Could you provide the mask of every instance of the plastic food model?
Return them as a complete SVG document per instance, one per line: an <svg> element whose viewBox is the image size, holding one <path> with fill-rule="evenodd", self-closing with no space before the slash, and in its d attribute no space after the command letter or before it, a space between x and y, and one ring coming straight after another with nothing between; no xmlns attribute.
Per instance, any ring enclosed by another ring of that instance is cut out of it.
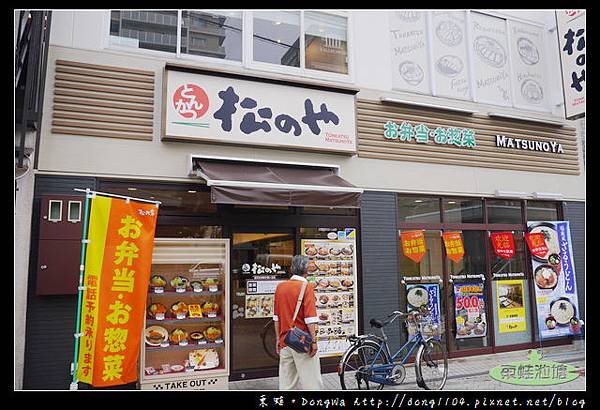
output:
<svg viewBox="0 0 600 410"><path fill-rule="evenodd" d="M203 281L203 286L206 288L215 287L219 285L220 283L219 279L213 278L208 278Z"/></svg>
<svg viewBox="0 0 600 410"><path fill-rule="evenodd" d="M187 342L187 339L188 335L186 331L185 333L185 330L177 328L177 329L173 330L169 338L170 341L175 344L179 344L182 342Z"/></svg>
<svg viewBox="0 0 600 410"><path fill-rule="evenodd" d="M145 331L145 337L146 341L149 345L156 346L160 344L165 341L168 337L168 332L163 328L159 326L149 326Z"/></svg>
<svg viewBox="0 0 600 410"><path fill-rule="evenodd" d="M206 313L208 314L206 315L217 315L219 307L217 303L211 302L205 302L202 306L202 311Z"/></svg>
<svg viewBox="0 0 600 410"><path fill-rule="evenodd" d="M174 288L186 288L188 283L189 283L188 279L182 276L177 276L170 281L171 286Z"/></svg>
<svg viewBox="0 0 600 410"><path fill-rule="evenodd" d="M194 291L201 291L203 290L203 286L201 282L197 281L194 281L190 283L190 285Z"/></svg>
<svg viewBox="0 0 600 410"><path fill-rule="evenodd" d="M213 341L214 341L220 338L222 334L221 330L215 327L211 326L212 327L207 328L205 332L205 335L208 340Z"/></svg>
<svg viewBox="0 0 600 410"><path fill-rule="evenodd" d="M177 302L171 306L171 312L176 316L181 316L185 317L188 313L188 309L187 305L183 302Z"/></svg>
<svg viewBox="0 0 600 410"><path fill-rule="evenodd" d="M190 338L195 341L200 342L206 339L203 333L201 332L193 332L190 334Z"/></svg>
<svg viewBox="0 0 600 410"><path fill-rule="evenodd" d="M167 283L163 276L157 275L153 275L150 280L150 286L153 287L165 287Z"/></svg>
<svg viewBox="0 0 600 410"><path fill-rule="evenodd" d="M156 318L157 313L158 314L165 314L167 310L167 308L163 305L159 303L153 303L155 304L151 304L148 308L148 312L151 318Z"/></svg>

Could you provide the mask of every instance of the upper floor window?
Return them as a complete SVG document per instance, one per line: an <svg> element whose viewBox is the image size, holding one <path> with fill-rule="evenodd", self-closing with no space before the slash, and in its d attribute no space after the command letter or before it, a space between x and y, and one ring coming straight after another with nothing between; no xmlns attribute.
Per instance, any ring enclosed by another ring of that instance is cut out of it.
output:
<svg viewBox="0 0 600 410"><path fill-rule="evenodd" d="M182 58L209 58L238 63L250 68L276 70L281 66L284 72L317 77L325 76L346 81L349 73L348 20L346 13L326 11L260 10L252 11L230 10L187 10L165 11L112 10L110 24L110 45L130 47L173 53Z"/></svg>

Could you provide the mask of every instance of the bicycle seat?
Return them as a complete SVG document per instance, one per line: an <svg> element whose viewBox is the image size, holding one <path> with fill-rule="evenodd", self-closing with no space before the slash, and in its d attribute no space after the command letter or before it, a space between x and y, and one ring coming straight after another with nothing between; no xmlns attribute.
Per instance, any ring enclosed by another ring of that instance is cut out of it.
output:
<svg viewBox="0 0 600 410"><path fill-rule="evenodd" d="M380 328L384 327L384 324L379 320L372 318L374 319L371 319L369 323L370 323L371 327Z"/></svg>

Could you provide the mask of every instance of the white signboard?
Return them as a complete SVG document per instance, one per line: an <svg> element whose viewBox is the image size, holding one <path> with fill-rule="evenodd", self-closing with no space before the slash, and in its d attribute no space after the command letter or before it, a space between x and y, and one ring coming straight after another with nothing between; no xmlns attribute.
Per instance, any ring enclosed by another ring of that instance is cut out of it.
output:
<svg viewBox="0 0 600 410"><path fill-rule="evenodd" d="M545 39L544 32L545 28L517 22L509 21L509 32L510 50L513 74L512 81L513 99L515 106L527 109L549 112L548 91L546 84L546 60L544 50Z"/></svg>
<svg viewBox="0 0 600 410"><path fill-rule="evenodd" d="M390 28L393 88L403 90L427 94L431 94L428 53L427 34L427 13L423 11L405 10L398 10L390 13Z"/></svg>
<svg viewBox="0 0 600 410"><path fill-rule="evenodd" d="M235 78L208 75L167 69L165 73L165 82L163 104L163 139L172 140L208 141L214 142L295 148L352 154L356 152L355 97L351 94Z"/></svg>
<svg viewBox="0 0 600 410"><path fill-rule="evenodd" d="M506 21L500 18L493 17L479 13L473 12L470 14L471 24L471 43L474 67L475 94L478 102L507 106L511 106L511 88Z"/></svg>
<svg viewBox="0 0 600 410"><path fill-rule="evenodd" d="M436 95L452 98L471 100L471 95L468 58L467 51L466 24L465 25L466 15L465 11L433 11L432 16L432 39L434 76Z"/></svg>
<svg viewBox="0 0 600 410"><path fill-rule="evenodd" d="M568 119L575 119L585 115L586 103L586 21L585 10L556 10L558 39L563 81L563 85L565 101L565 117Z"/></svg>

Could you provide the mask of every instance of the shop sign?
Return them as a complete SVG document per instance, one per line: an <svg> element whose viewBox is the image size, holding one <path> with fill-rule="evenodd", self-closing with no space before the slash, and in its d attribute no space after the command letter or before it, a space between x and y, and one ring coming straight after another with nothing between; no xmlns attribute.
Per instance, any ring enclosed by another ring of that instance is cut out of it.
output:
<svg viewBox="0 0 600 410"><path fill-rule="evenodd" d="M453 284L454 293L456 332L456 338L459 339L479 337L485 337L487 330L487 323L485 310L484 291L484 284L481 282L472 282L474 283Z"/></svg>
<svg viewBox="0 0 600 410"><path fill-rule="evenodd" d="M518 332L522 332L526 331L526 322L524 300L524 280L496 280L497 300L497 308L499 324L499 333Z"/></svg>
<svg viewBox="0 0 600 410"><path fill-rule="evenodd" d="M515 254L515 248L513 236L512 232L495 232L490 234L495 254L501 258L508 260L512 258Z"/></svg>
<svg viewBox="0 0 600 410"><path fill-rule="evenodd" d="M355 154L356 150L355 121L355 95L250 80L178 71L166 69L165 74L165 85L163 131L164 139L200 141L285 147Z"/></svg>
<svg viewBox="0 0 600 410"><path fill-rule="evenodd" d="M548 246L546 245L546 241L543 233L526 233L525 235L529 250L535 257L541 258L545 257L548 253Z"/></svg>
<svg viewBox="0 0 600 410"><path fill-rule="evenodd" d="M247 263L242 265L242 274L264 275L262 274L271 275L275 275L283 273L281 266L277 264L272 263L270 267L266 267L262 265L255 263L251 265Z"/></svg>
<svg viewBox="0 0 600 410"><path fill-rule="evenodd" d="M551 153L564 153L562 144L554 141L533 141L521 138L517 138L507 137L503 135L496 135L496 147L503 148L508 148Z"/></svg>
<svg viewBox="0 0 600 410"><path fill-rule="evenodd" d="M421 260L426 253L426 247L425 243L424 234L422 230L416 231L409 231L400 233L401 238L401 242L404 255L412 260L417 263L420 263Z"/></svg>
<svg viewBox="0 0 600 410"><path fill-rule="evenodd" d="M457 263L463 258L464 254L464 249L461 232L443 232L443 238L446 250L447 257L451 260Z"/></svg>
<svg viewBox="0 0 600 410"><path fill-rule="evenodd" d="M529 234L541 234L547 251L532 253L531 257L535 286L536 301L538 324L542 339L576 335L581 332L581 323L578 310L578 299L569 222L565 221L539 222L527 222Z"/></svg>
<svg viewBox="0 0 600 410"><path fill-rule="evenodd" d="M586 108L586 15L585 10L556 10L557 28L557 32L558 36L565 102L565 117L571 120L584 116Z"/></svg>
<svg viewBox="0 0 600 410"><path fill-rule="evenodd" d="M489 373L490 377L504 383L518 385L553 385L560 384L572 381L578 378L581 371L574 366L566 364L542 360L542 355L536 351L531 351L526 361L519 361L497 366L491 369Z"/></svg>
<svg viewBox="0 0 600 410"><path fill-rule="evenodd" d="M223 377L212 377L200 378L202 377L181 380L143 384L141 386L143 390L222 390L228 390L228 376Z"/></svg>
<svg viewBox="0 0 600 410"><path fill-rule="evenodd" d="M91 207L85 265L84 282L85 288L82 295L80 339L77 374L77 380L98 387L119 385L134 382L138 377L137 368L140 350L141 337L146 309L146 300L151 268L157 212L156 205L96 196L91 201Z"/></svg>
<svg viewBox="0 0 600 410"><path fill-rule="evenodd" d="M448 145L466 148L476 148L476 140L475 131L471 129L453 128L455 127L447 128L438 127L434 130L422 123L414 126L409 122L403 121L399 126L396 122L388 121L384 124L384 138L388 140L392 140L400 142L410 142L414 141L421 144L429 144L431 138L435 144L442 145Z"/></svg>

